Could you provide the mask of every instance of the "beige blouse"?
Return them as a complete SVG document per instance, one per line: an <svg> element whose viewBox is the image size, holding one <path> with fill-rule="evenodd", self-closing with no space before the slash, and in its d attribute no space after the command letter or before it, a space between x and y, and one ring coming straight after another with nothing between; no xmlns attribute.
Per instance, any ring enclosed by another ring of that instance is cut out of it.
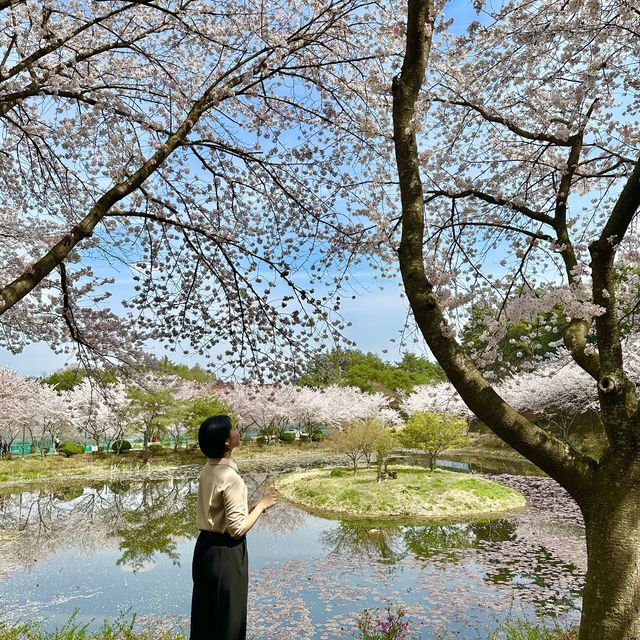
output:
<svg viewBox="0 0 640 640"><path fill-rule="evenodd" d="M226 533L234 537L239 538L245 525L248 514L247 491L246 484L238 472L238 466L228 458L208 459L199 477L199 482L197 506L197 529Z"/></svg>

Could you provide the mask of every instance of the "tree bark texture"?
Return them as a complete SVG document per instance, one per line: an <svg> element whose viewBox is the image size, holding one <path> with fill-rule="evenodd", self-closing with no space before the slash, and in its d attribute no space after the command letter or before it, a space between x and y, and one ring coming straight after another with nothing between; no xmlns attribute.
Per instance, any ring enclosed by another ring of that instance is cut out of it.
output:
<svg viewBox="0 0 640 640"><path fill-rule="evenodd" d="M640 486L637 481L630 485L623 477L617 478L605 473L599 473L593 487L594 492L585 513L588 565L583 595L583 601L579 640L640 640Z"/></svg>

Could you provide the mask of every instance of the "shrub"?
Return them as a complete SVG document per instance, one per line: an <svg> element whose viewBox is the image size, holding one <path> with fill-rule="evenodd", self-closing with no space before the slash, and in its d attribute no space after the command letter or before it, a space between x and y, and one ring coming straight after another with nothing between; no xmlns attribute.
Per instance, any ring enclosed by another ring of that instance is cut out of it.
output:
<svg viewBox="0 0 640 640"><path fill-rule="evenodd" d="M309 436L305 434L301 434L299 441L301 443L308 443L309 441Z"/></svg>
<svg viewBox="0 0 640 640"><path fill-rule="evenodd" d="M342 469L335 468L330 471L330 476L333 477L344 477L347 473Z"/></svg>
<svg viewBox="0 0 640 640"><path fill-rule="evenodd" d="M356 618L356 625L360 633L359 640L407 640L411 637L408 623L403 620L405 613L400 607L394 613L389 606L383 615L374 616L370 610L366 609Z"/></svg>
<svg viewBox="0 0 640 640"><path fill-rule="evenodd" d="M59 451L67 457L74 455L80 454L84 452L84 446L78 443L71 441L67 441L60 444Z"/></svg>
<svg viewBox="0 0 640 640"><path fill-rule="evenodd" d="M285 432L280 435L280 440L283 442L290 444L294 442L296 438L295 439L295 434L289 432Z"/></svg>
<svg viewBox="0 0 640 640"><path fill-rule="evenodd" d="M160 455L163 453L164 449L163 445L156 443L152 444L151 443L148 447L149 451L154 455Z"/></svg>
<svg viewBox="0 0 640 640"><path fill-rule="evenodd" d="M256 437L255 441L258 446L262 446L266 444L267 440L265 436L261 435L260 435Z"/></svg>
<svg viewBox="0 0 640 640"><path fill-rule="evenodd" d="M321 430L314 430L311 436L311 440L314 442L319 442L323 440L325 436L324 432Z"/></svg>
<svg viewBox="0 0 640 640"><path fill-rule="evenodd" d="M111 447L112 451L118 454L126 452L131 449L131 442L122 439L114 441Z"/></svg>

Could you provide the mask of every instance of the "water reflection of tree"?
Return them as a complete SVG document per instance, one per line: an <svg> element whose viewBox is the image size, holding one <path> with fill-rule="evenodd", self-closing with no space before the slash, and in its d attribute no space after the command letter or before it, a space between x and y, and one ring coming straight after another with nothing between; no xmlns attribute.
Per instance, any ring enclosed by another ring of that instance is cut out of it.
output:
<svg viewBox="0 0 640 640"><path fill-rule="evenodd" d="M179 555L176 550L178 539L194 535L197 497L191 482L171 482L168 488L165 483L144 483L141 488L141 505L136 509L123 512L120 519L121 525L113 534L119 538L119 548L123 555L117 560L117 565L126 566L136 572L156 560L158 555L164 555L170 558L173 564L179 566Z"/></svg>
<svg viewBox="0 0 640 640"><path fill-rule="evenodd" d="M515 539L516 525L508 520L491 520L493 521L459 524L434 525L415 527L408 527L404 532L404 545L417 557L425 559L438 557L449 562L458 562L458 555L454 551L464 549L477 548L481 542L500 542Z"/></svg>
<svg viewBox="0 0 640 640"><path fill-rule="evenodd" d="M404 526L374 525L370 523L361 523L341 522L337 528L323 532L320 537L321 542L326 551L330 553L355 556L359 555L392 563L402 559L409 552L416 557L424 559L436 558L450 562L457 562L459 557L456 551L462 549L477 548L481 542L501 542L515 539L516 524L506 520L495 520L468 524L446 524L419 526Z"/></svg>
<svg viewBox="0 0 640 640"><path fill-rule="evenodd" d="M490 543L505 542L515 540L517 536L517 525L514 521L502 519L477 522L470 525L475 535L478 542L486 542Z"/></svg>
<svg viewBox="0 0 640 640"><path fill-rule="evenodd" d="M406 548L419 558L428 559L436 557L454 563L458 561L458 556L453 552L454 550L474 547L476 543L476 537L468 524L456 524L454 525L436 525L407 528L404 533L404 541Z"/></svg>
<svg viewBox="0 0 640 640"><path fill-rule="evenodd" d="M0 528L5 532L4 541L9 540L11 547L3 547L1 556L12 558L11 566L0 556L0 571L29 566L37 557L40 562L54 552L70 548L79 554L88 553L112 545L115 538L121 552L118 564L137 571L164 555L177 565L179 559L177 547L180 538L196 536L195 510L197 481L190 479L175 479L170 481L120 480L110 483L85 483L13 494L4 494L0 502ZM261 519L260 528L285 535L301 526L306 516L304 512L289 505L280 504ZM268 476L247 477L250 492L260 496Z"/></svg>
<svg viewBox="0 0 640 640"><path fill-rule="evenodd" d="M341 522L337 528L323 531L319 537L323 548L329 553L340 555L363 556L369 558L380 559L386 562L393 563L400 559L404 556L400 535L400 527L382 526L378 527L367 524Z"/></svg>
<svg viewBox="0 0 640 640"><path fill-rule="evenodd" d="M11 555L11 568L30 565L36 558L41 561L55 551L73 548L75 553L88 553L110 545L115 532L122 534L123 564L139 565L153 546L158 553L168 550L172 552L175 548L173 541L184 535L195 535L195 514L189 516L187 497L193 494L197 485L191 480L155 482L141 481L73 485L62 489L44 489L7 495L0 503L0 528L17 534L3 552L3 556ZM0 572L7 563L0 561Z"/></svg>

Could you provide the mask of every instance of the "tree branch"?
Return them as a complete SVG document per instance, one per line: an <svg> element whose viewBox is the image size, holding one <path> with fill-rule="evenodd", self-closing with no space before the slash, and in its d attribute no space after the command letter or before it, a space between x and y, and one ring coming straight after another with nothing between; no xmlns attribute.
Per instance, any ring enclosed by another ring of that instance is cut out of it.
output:
<svg viewBox="0 0 640 640"><path fill-rule="evenodd" d="M112 17L121 13L127 10L127 4L121 7L87 22L83 24L73 31L63 36L52 38L49 44L33 52L28 56L16 64L5 73L0 73L0 82L4 81L18 74L25 69L30 70L35 62L54 51L91 27L98 25Z"/></svg>
<svg viewBox="0 0 640 640"><path fill-rule="evenodd" d="M469 108L475 111L483 117L487 121L503 125L521 137L530 140L540 142L544 142L560 146L571 147L571 139L561 138L553 135L541 132L533 132L519 126L496 112L491 112L486 108L463 99L453 100L435 97L430 99L434 102L452 104Z"/></svg>
<svg viewBox="0 0 640 640"><path fill-rule="evenodd" d="M536 211L523 204L516 203L508 199L495 196L479 190L471 188L460 192L453 192L432 190L425 193L431 197L427 198L427 202L437 197L443 196L455 199L470 197L475 197L485 202L513 210L523 214L531 219L553 227L554 225L554 218L541 212Z"/></svg>
<svg viewBox="0 0 640 640"><path fill-rule="evenodd" d="M24 0L0 0L0 11L17 5L20 4L24 3Z"/></svg>
<svg viewBox="0 0 640 640"><path fill-rule="evenodd" d="M64 263L60 263L58 266L60 273L60 280L63 302L63 308L62 315L71 335L73 341L90 349L94 348L82 336L75 320L70 296L68 286L66 267Z"/></svg>
<svg viewBox="0 0 640 640"><path fill-rule="evenodd" d="M587 123L598 101L594 100L587 113L581 130L571 138L571 147L565 170L562 174L556 197L554 223L558 244L562 247L561 254L569 283L575 282L578 263L567 225L567 207L574 176L579 166L579 161L583 146L584 132ZM598 376L600 367L600 359L597 353L587 351L587 338L591 325L591 321L583 319L574 319L569 324L562 339L578 365L596 380Z"/></svg>
<svg viewBox="0 0 640 640"><path fill-rule="evenodd" d="M618 245L622 242L630 225L640 206L640 158L616 201L611 214L598 239L589 245L592 263L593 302L604 308L605 312L596 318L596 334L601 363L598 382L598 388L605 429L612 445L622 448L628 447L629 440L640 444L640 437L633 422L628 419L638 411L638 403L634 384L628 380L624 374L622 348L618 323L616 306L614 261Z"/></svg>
<svg viewBox="0 0 640 640"><path fill-rule="evenodd" d="M430 348L463 399L473 412L507 442L559 481L580 502L584 502L588 493L596 463L530 422L504 401L484 378L470 358L465 354L452 336L424 269L423 241L424 229L423 208L424 204L417 144L413 123L416 103L424 76L431 42L432 8L430 0L409 0L406 47L401 73L393 79L393 114L395 153L399 176L402 210L402 235L399 252L400 266L405 289L418 325Z"/></svg>
<svg viewBox="0 0 640 640"><path fill-rule="evenodd" d="M555 243L555 238L543 233L531 231L510 225L490 222L475 222L463 220L461 221L447 223L439 227L438 231L433 234L427 239L427 243L437 234L444 229L458 227L464 228L468 226L475 227L485 227L501 229L511 231L539 240L543 240L551 243Z"/></svg>
<svg viewBox="0 0 640 640"><path fill-rule="evenodd" d="M611 253L614 251L614 246L618 246L623 239L632 220L636 214L640 206L640 158L636 160L634 168L625 185L600 236L599 244L609 245Z"/></svg>
<svg viewBox="0 0 640 640"><path fill-rule="evenodd" d="M64 260L72 249L85 238L91 236L95 227L114 204L120 201L141 186L150 175L162 164L187 136L205 111L216 103L212 98L216 95L218 103L228 97L228 93L218 91L218 78L195 103L180 126L154 154L144 162L140 168L130 177L120 182L105 192L82 220L41 258L34 263L20 276L0 290L0 316L30 292ZM226 88L231 88L242 81L242 74L227 81Z"/></svg>

